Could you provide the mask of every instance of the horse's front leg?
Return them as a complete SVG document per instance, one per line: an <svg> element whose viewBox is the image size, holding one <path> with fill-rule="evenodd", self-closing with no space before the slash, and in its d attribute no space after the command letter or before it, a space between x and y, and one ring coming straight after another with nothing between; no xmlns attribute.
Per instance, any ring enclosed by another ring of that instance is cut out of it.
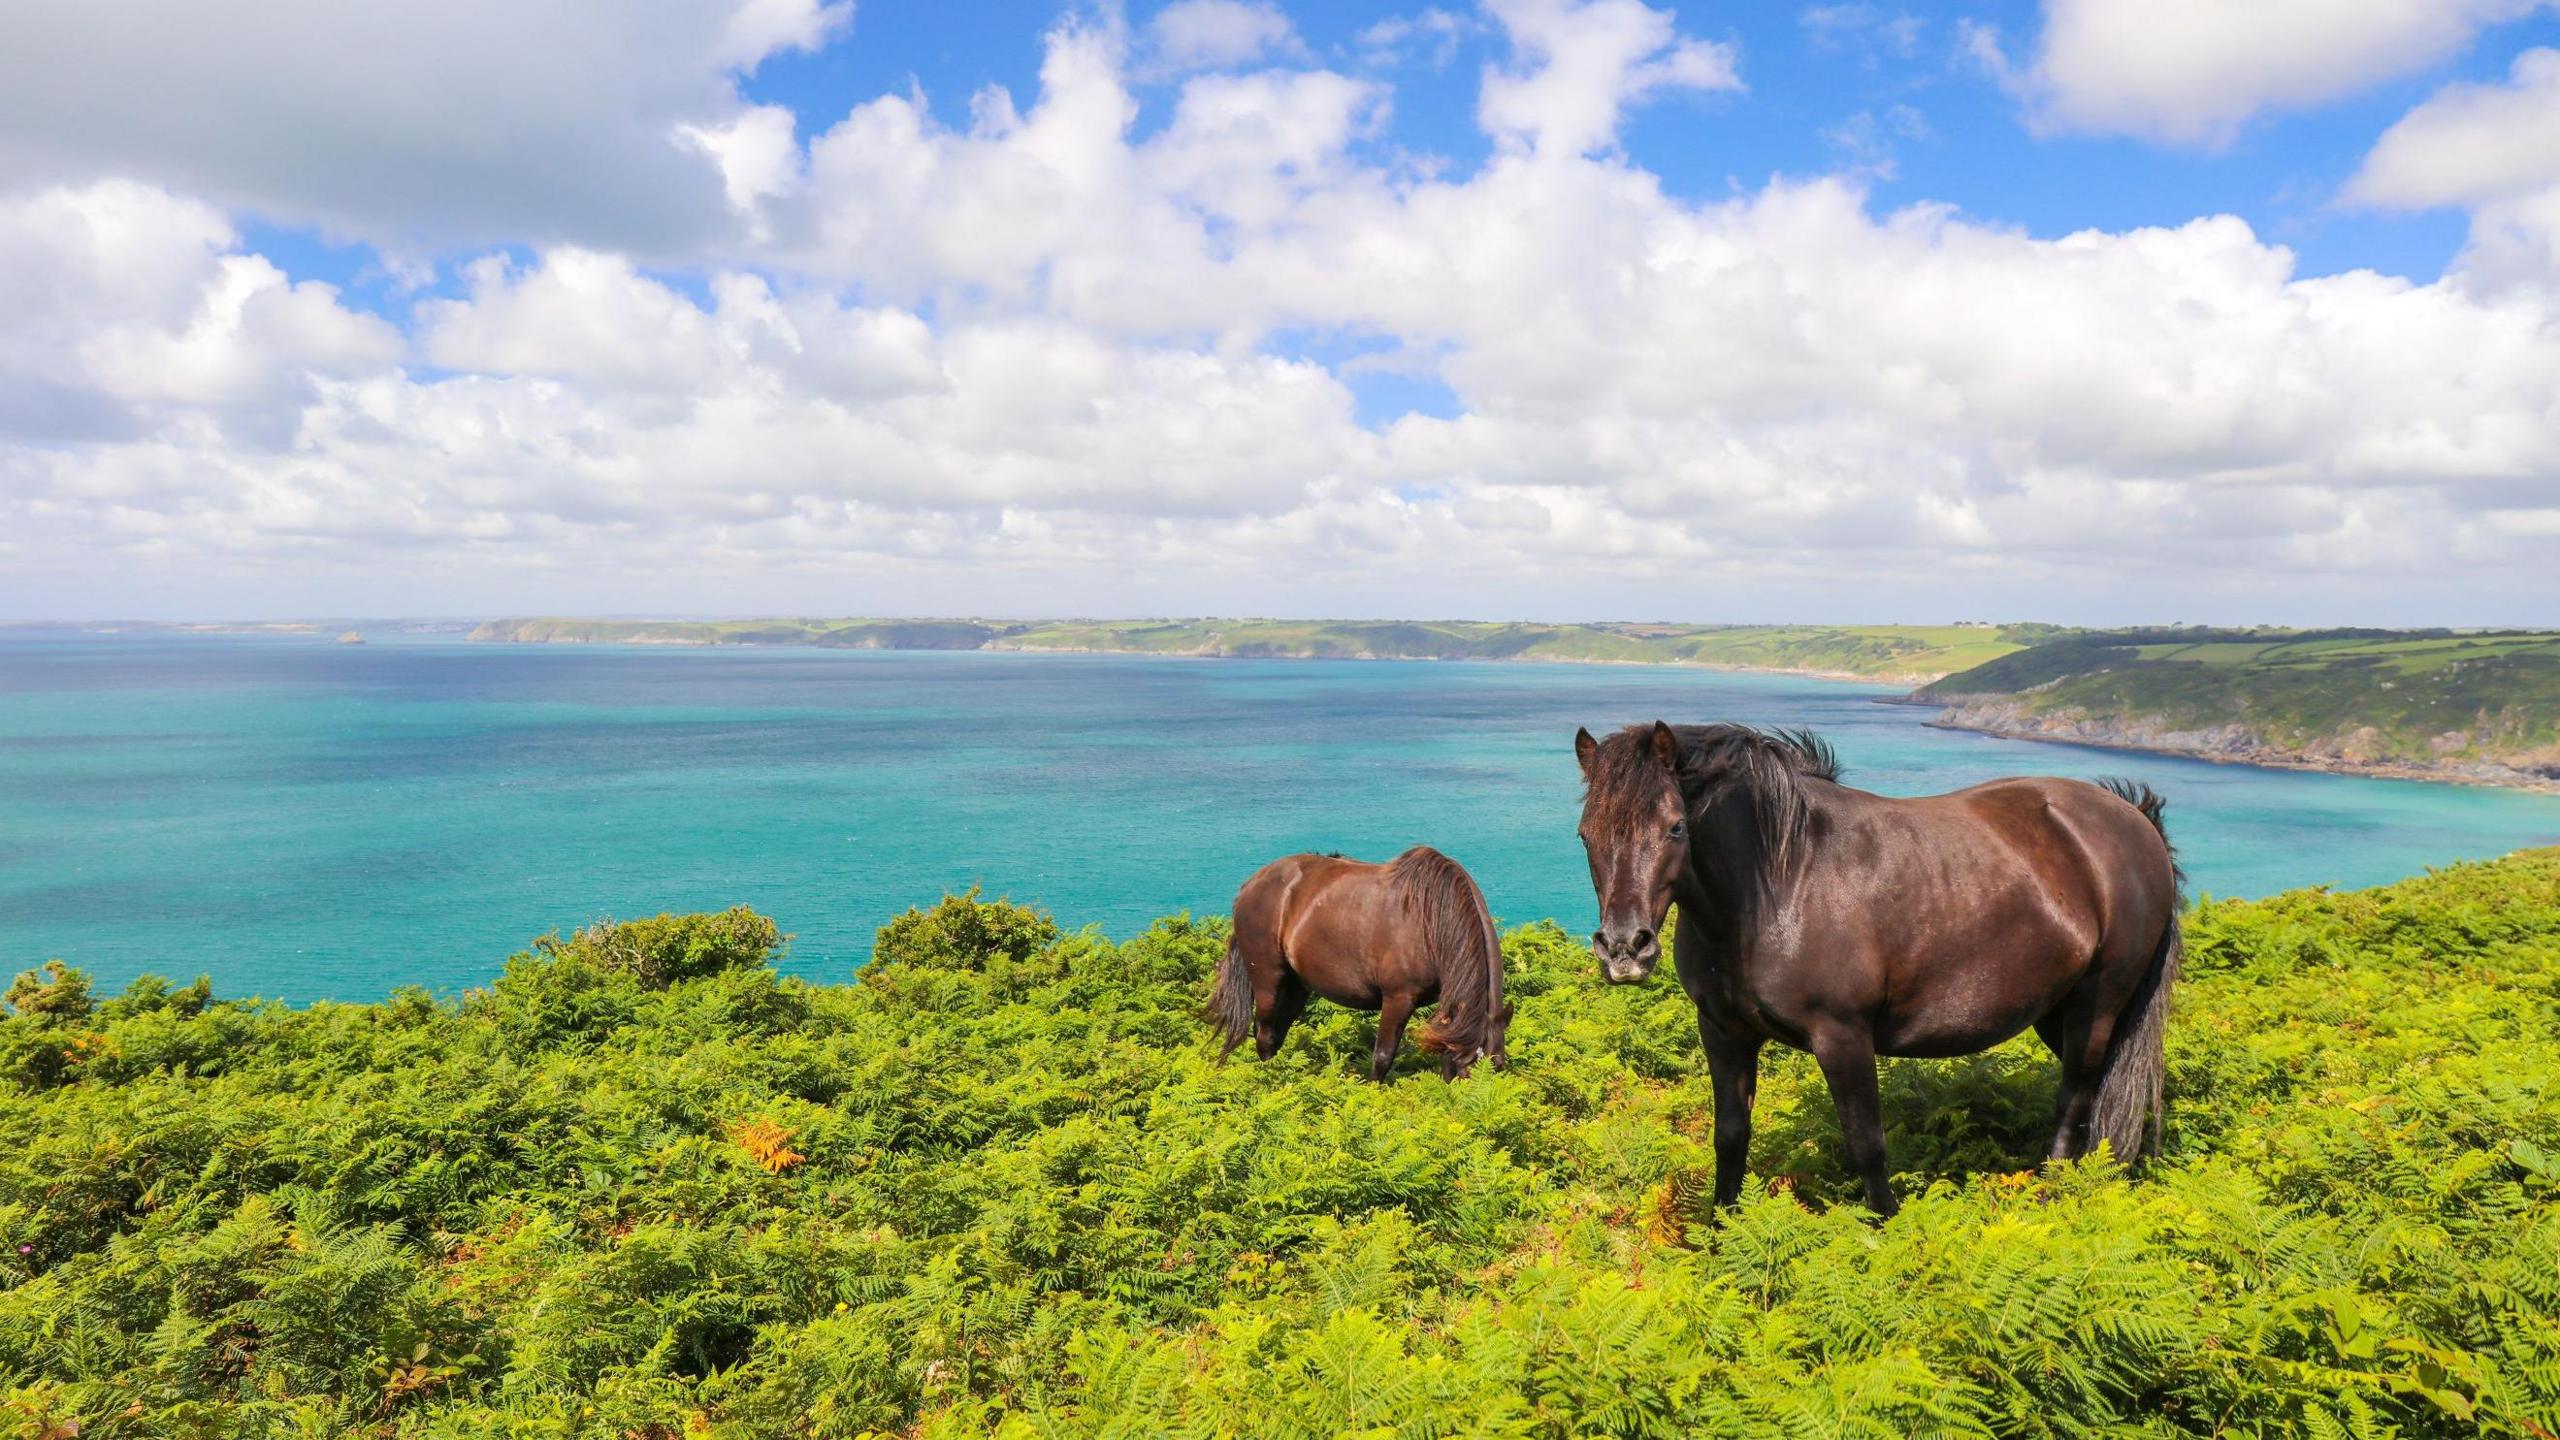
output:
<svg viewBox="0 0 2560 1440"><path fill-rule="evenodd" d="M1416 1003L1416 997L1408 993L1388 992L1381 997L1380 1019L1373 1051L1371 1072L1373 1081L1383 1083L1391 1072L1400 1050L1403 1032L1410 1014Z"/></svg>
<svg viewBox="0 0 2560 1440"><path fill-rule="evenodd" d="M1882 1129L1876 1055L1872 1036L1865 1029L1842 1026L1818 1031L1812 1037L1812 1050L1823 1072L1837 1111L1851 1168L1861 1177L1868 1206L1880 1216L1891 1217L1899 1207L1888 1180L1886 1149Z"/></svg>
<svg viewBox="0 0 2560 1440"><path fill-rule="evenodd" d="M1715 1104L1714 1143L1716 1158L1715 1208L1720 1210L1737 1202L1747 1173L1759 1060L1765 1040L1762 1036L1718 1019L1715 1011L1721 1007L1717 963L1703 923L1687 923L1689 914L1706 912L1702 903L1694 912L1683 903L1682 922L1673 927L1674 964L1681 984L1696 1008L1698 1029L1709 1066Z"/></svg>
<svg viewBox="0 0 2560 1440"><path fill-rule="evenodd" d="M1716 1160L1715 1207L1720 1210L1737 1202L1746 1174L1751 1139L1758 1067L1763 1042L1757 1037L1736 1037L1717 1025L1701 1006L1697 1023L1708 1061L1715 1104L1714 1145Z"/></svg>

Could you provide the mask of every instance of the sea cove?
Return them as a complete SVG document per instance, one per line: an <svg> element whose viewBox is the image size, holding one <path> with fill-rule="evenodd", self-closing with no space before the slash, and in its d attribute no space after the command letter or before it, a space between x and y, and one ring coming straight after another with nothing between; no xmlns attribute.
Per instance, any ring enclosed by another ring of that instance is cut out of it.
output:
<svg viewBox="0 0 2560 1440"><path fill-rule="evenodd" d="M1123 934L1174 910L1223 913L1240 879L1273 854L1308 848L1379 857L1426 838L1472 867L1506 925L1544 917L1587 931L1592 903L1572 825L1579 781L1567 744L1575 727L1658 717L1817 727L1837 742L1858 785L1909 795L2013 773L2131 774L2171 796L2174 834L2198 891L2251 897L2306 884L2368 885L2560 838L2560 797L2255 769L1930 730L1927 709L1874 703L1894 687L1662 667L1175 659L1125 656L476 645L384 635L359 648L318 636L105 635L21 628L0 635L0 957L12 970L60 956L114 987L139 972L212 976L220 993L367 1000L412 983L447 991L487 982L506 953L545 931L604 917L755 904L796 935L786 969L840 979L868 954L874 930L903 909L972 885Z"/></svg>

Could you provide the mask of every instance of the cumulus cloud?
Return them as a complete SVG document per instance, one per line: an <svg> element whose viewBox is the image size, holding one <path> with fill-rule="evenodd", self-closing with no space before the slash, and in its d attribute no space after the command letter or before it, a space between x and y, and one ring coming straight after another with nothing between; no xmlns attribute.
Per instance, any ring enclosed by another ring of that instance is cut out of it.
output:
<svg viewBox="0 0 2560 1440"><path fill-rule="evenodd" d="M1267 58L1305 55L1305 48L1289 18L1275 5L1259 0L1176 0L1154 15L1147 28L1153 64L1166 72L1242 67Z"/></svg>
<svg viewBox="0 0 2560 1440"><path fill-rule="evenodd" d="M2518 56L2504 85L2450 84L2392 126L2377 142L2348 188L2350 198L2392 207L2470 206L2503 199L2560 181L2560 50L2533 49Z"/></svg>
<svg viewBox="0 0 2560 1440"><path fill-rule="evenodd" d="M159 416L227 441L252 442L258 437L224 430L221 422L306 399L318 379L382 367L400 354L399 334L376 317L348 311L328 284L292 281L265 258L235 252L236 235L218 211L152 187L117 180L80 188L47 188L0 207L0 391L23 385L38 395L81 397L66 413L118 431L135 430ZM30 404L18 424L41 430L48 406ZM0 410L0 437L12 418Z"/></svg>
<svg viewBox="0 0 2560 1440"><path fill-rule="evenodd" d="M1678 35L1672 15L1632 0L1487 0L1486 7L1507 33L1515 59L1513 64L1489 68L1483 78L1478 114L1486 130L1501 141L1552 154L1578 154L1614 143L1624 110L1668 90L1739 90L1734 47Z"/></svg>
<svg viewBox="0 0 2560 1440"><path fill-rule="evenodd" d="M2401 119L2381 136L2344 192L2350 201L2397 209L2457 207L2471 211L2471 240L2456 268L2474 286L2489 288L2560 281L2560 51L2534 48L2516 58L2505 84L2449 84Z"/></svg>
<svg viewBox="0 0 2560 1440"><path fill-rule="evenodd" d="M1995 33L1977 25L1965 32L1968 50L2024 99L2035 122L2055 130L2131 135L2178 145L2217 146L2228 142L2248 119L2265 112L2304 108L2424 70L2465 48L2480 30L2543 9L2544 0L2056 0L2045 0L2044 24L2031 58L2020 65L2002 51Z"/></svg>
<svg viewBox="0 0 2560 1440"><path fill-rule="evenodd" d="M731 196L765 236L682 278L623 247L561 243L467 262L454 293L420 300L405 335L247 253L219 208L127 181L26 189L0 200L0 396L49 376L42 434L0 405L0 569L23 595L83 595L68 557L143 556L216 592L235 569L289 559L298 584L414 588L483 608L1342 609L1760 616L1945 606L2113 619L2276 603L2373 619L2372 594L2511 608L2540 593L2560 552L2560 327L2540 290L2298 272L2292 255L2234 218L2043 239L1928 205L1881 213L1851 178L1788 179L1704 202L1673 195L1613 144L1628 108L1672 85L1734 83L1732 54L1679 34L1667 14L1609 0L1579 10L1521 2L1498 11L1511 52L1486 79L1487 161L1450 175L1367 143L1392 95L1380 82L1313 68L1190 74L1140 127L1129 37L1109 24L1056 29L1034 96L985 92L959 127L907 95L870 99L798 147L765 135ZM1330 347L1425 370L1455 397L1452 415L1362 416L1353 365L1307 358Z"/></svg>
<svg viewBox="0 0 2560 1440"><path fill-rule="evenodd" d="M674 254L703 243L729 223L722 196L755 189L731 160L743 139L712 156L685 136L734 136L745 111L734 82L770 54L819 45L851 23L851 0L441 0L269 0L231 7L175 0L16 0L0 9L0 182L81 181L102 172L134 176L244 209L402 248L575 240Z"/></svg>

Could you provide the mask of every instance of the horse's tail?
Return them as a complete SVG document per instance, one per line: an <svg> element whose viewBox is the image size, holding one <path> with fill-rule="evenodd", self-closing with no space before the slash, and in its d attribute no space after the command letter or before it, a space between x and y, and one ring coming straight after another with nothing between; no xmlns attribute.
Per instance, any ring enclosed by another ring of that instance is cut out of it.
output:
<svg viewBox="0 0 2560 1440"><path fill-rule="evenodd" d="M2165 1040L2170 997L2183 957L2183 873L2169 845L2171 901L2149 968L2119 1018L2091 1117L2091 1140L2106 1139L2117 1159L2129 1165L2160 1148L2165 1101ZM2164 799L2148 786L2126 780L2106 780L2099 783L2138 810L2168 844Z"/></svg>
<svg viewBox="0 0 2560 1440"><path fill-rule="evenodd" d="M1391 868L1417 900L1424 937L1439 965L1439 997L1435 1014L1418 1039L1425 1052L1454 1054L1462 1064L1496 1051L1503 1016L1501 957L1498 938L1486 902L1472 877L1454 861L1430 847L1416 847L1397 858Z"/></svg>
<svg viewBox="0 0 2560 1440"><path fill-rule="evenodd" d="M1254 999L1252 983L1241 951L1240 925L1231 934L1227 948L1216 969L1213 995L1207 1015L1223 1032L1225 1044L1221 1059L1252 1035L1254 1023Z"/></svg>

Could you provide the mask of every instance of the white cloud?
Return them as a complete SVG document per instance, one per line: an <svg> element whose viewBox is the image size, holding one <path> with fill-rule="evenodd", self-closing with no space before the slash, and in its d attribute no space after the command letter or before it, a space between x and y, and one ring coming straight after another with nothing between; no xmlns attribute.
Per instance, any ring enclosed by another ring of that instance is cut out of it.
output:
<svg viewBox="0 0 2560 1440"><path fill-rule="evenodd" d="M2350 198L2378 205L2406 208L2480 205L2560 182L2560 50L2533 49L2516 57L2505 85L2450 84L2396 123L2380 137L2347 190Z"/></svg>
<svg viewBox="0 0 2560 1440"><path fill-rule="evenodd" d="M103 172L135 176L275 218L310 223L398 248L581 240L673 254L726 229L722 170L681 132L725 133L741 116L734 77L775 52L818 45L850 23L850 0L440 0L265 0L249 5L206 5L184 0L15 0L0 9L0 185L84 180Z"/></svg>
<svg viewBox="0 0 2560 1440"><path fill-rule="evenodd" d="M286 407L309 396L316 380L380 367L398 358L400 339L389 324L343 308L330 285L293 281L262 257L235 253L236 236L217 211L132 182L107 182L79 189L47 188L0 206L0 392L15 391L19 404L0 403L0 445L12 431L39 436L54 424L131 433L161 416L229 442L260 443L255 411Z"/></svg>
<svg viewBox="0 0 2560 1440"><path fill-rule="evenodd" d="M1889 180L1897 174L1900 143L1906 141L1927 141L1935 136L1923 113L1908 104L1894 103L1872 110L1862 110L1822 130L1821 137L1840 154L1847 175L1870 180Z"/></svg>
<svg viewBox="0 0 2560 1440"><path fill-rule="evenodd" d="M1870 67L1890 59L1909 60L1917 55L1927 24L1925 18L1900 11L1891 11L1865 0L1850 1L1810 6L1799 13L1799 23L1815 49L1828 52L1853 52Z"/></svg>
<svg viewBox="0 0 2560 1440"><path fill-rule="evenodd" d="M760 202L791 190L801 176L801 155L796 136L796 116L788 107L768 105L747 107L722 126L679 126L679 137L709 155L720 168L726 196L734 209L752 216ZM766 238L760 231L753 238Z"/></svg>
<svg viewBox="0 0 2560 1440"><path fill-rule="evenodd" d="M2212 146L2227 143L2253 115L2317 105L2432 66L2463 49L2481 29L2532 13L2547 0L2125 0L2045 0L2045 23L2032 61L2014 71L1996 48L1994 33L1978 25L1966 30L1965 45L2026 99L2032 120L2051 129L2132 135L2173 144Z"/></svg>
<svg viewBox="0 0 2560 1440"><path fill-rule="evenodd" d="M1122 33L1094 24L1054 32L1036 97L982 94L964 129L897 95L865 102L799 152L766 142L739 201L771 238L680 279L619 248L560 244L465 265L459 294L419 302L408 339L247 253L219 209L131 183L23 190L0 199L0 604L98 609L96 573L142 557L205 593L328 593L449 596L438 608L1550 611L1741 616L1902 612L1918 592L1933 606L2089 618L2211 613L2399 619L2432 596L2492 619L2541 602L2560 536L2560 328L2544 291L2355 274L2314 277L2236 218L2041 239L1928 205L1883 214L1848 180L1783 181L1706 203L1676 197L1610 146L1626 107L1683 74L1668 16L1605 5L1567 36L1554 5L1505 11L1515 53L1489 81L1486 127L1508 141L1469 175L1407 165L1364 142L1393 96L1382 84L1319 70L1191 75L1154 128L1138 128ZM1427 373L1455 395L1457 415L1360 423L1357 370L1298 357L1303 343Z"/></svg>
<svg viewBox="0 0 2560 1440"><path fill-rule="evenodd" d="M1303 56L1306 50L1289 18L1275 5L1259 0L1176 0L1157 13L1147 27L1153 62L1165 72L1236 68L1274 57Z"/></svg>
<svg viewBox="0 0 2560 1440"><path fill-rule="evenodd" d="M2381 136L2344 192L2350 201L2391 208L2460 207L2471 211L2470 241L2454 270L2463 281L2483 290L2538 283L2560 288L2560 50L2534 49L2517 56L2504 85L2451 84L2415 108Z"/></svg>
<svg viewBox="0 0 2560 1440"><path fill-rule="evenodd" d="M1435 69L1445 69L1455 57L1458 43L1477 29L1474 19L1439 7L1429 7L1413 14L1392 16L1369 25L1354 38L1363 62L1377 66L1393 66L1418 53Z"/></svg>
<svg viewBox="0 0 2560 1440"><path fill-rule="evenodd" d="M767 56L791 50L815 51L849 28L854 10L852 0L714 0L709 7L715 14L726 9L725 23L707 58L715 65L731 70L751 70Z"/></svg>
<svg viewBox="0 0 2560 1440"><path fill-rule="evenodd" d="M1577 155L1614 144L1623 111L1666 90L1735 90L1741 88L1733 47L1678 35L1672 15L1631 0L1486 0L1485 7L1506 30L1515 56L1514 65L1488 69L1483 78L1478 114L1486 130L1501 140L1548 154Z"/></svg>

